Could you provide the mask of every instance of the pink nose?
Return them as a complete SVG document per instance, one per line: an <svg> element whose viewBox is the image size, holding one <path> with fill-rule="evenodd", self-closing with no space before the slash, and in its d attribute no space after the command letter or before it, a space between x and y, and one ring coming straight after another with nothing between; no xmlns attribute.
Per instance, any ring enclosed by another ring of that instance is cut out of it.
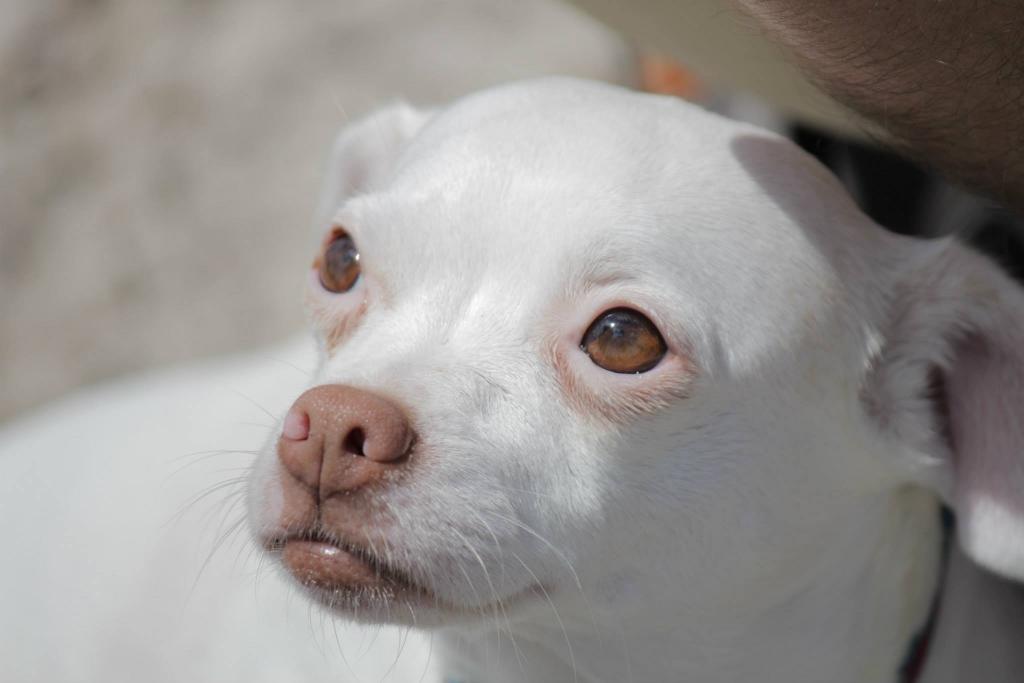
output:
<svg viewBox="0 0 1024 683"><path fill-rule="evenodd" d="M335 494L354 491L376 481L406 461L415 436L405 413L389 400L367 391L344 385L322 385L308 390L296 400L285 419L278 445L279 460L286 471L298 482L323 500Z"/></svg>

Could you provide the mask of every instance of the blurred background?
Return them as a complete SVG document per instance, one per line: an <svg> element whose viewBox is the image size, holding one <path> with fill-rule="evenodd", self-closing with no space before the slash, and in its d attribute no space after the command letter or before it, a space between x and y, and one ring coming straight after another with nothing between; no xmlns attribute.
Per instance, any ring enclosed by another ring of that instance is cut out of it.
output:
<svg viewBox="0 0 1024 683"><path fill-rule="evenodd" d="M998 255L1018 253L1017 232L1007 215L860 141L858 123L808 85L751 23L727 11L719 0L617 2L613 0L515 0L307 0L301 4L266 0L183 0L157 3L126 0L2 0L0 30L0 422L84 383L184 359L258 347L302 328L301 289L313 242L311 219L329 145L342 124L396 98L419 104L439 103L489 84L541 74L572 74L689 95L720 111L786 132L834 169L873 217L895 230L936 235L955 229L974 235Z"/></svg>
<svg viewBox="0 0 1024 683"><path fill-rule="evenodd" d="M0 28L0 421L80 384L179 359L249 348L280 339L302 327L301 288L312 252L311 218L329 145L343 122L399 98L429 105L496 82L549 72L628 80L632 69L629 49L610 31L571 7L545 0L308 0L298 4L267 0L185 0L165 3L122 0L2 0Z"/></svg>

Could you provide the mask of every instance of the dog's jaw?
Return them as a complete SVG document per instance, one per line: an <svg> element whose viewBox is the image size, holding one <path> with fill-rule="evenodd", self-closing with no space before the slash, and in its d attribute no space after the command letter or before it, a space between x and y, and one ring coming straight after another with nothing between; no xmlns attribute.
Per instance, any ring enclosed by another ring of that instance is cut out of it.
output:
<svg viewBox="0 0 1024 683"><path fill-rule="evenodd" d="M676 599L685 589L668 580L658 583L610 577L607 583L587 592L588 597L599 596L597 600L577 599L560 600L523 621L486 630L461 630L439 640L449 671L457 679L503 683L523 680L556 682L567 681L685 680L706 683L822 681L892 683L915 635L922 629L937 588L941 564L938 556L939 518L935 500L919 492L878 502L878 515L860 528L850 528L840 544L830 544L829 558L808 556L806 584L788 600L767 607L754 618L738 620L738 613L690 611ZM530 662L525 677L519 659ZM565 630L553 618L556 607ZM853 608L851 596L859 596Z"/></svg>

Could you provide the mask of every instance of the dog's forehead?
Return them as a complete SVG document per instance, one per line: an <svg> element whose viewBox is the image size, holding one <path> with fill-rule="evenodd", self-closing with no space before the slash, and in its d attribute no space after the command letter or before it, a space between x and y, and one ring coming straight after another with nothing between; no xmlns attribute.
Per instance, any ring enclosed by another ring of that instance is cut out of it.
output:
<svg viewBox="0 0 1024 683"><path fill-rule="evenodd" d="M594 83L552 79L490 90L465 99L438 113L408 146L397 167L392 187L460 200L467 207L477 198L490 201L497 212L503 199L511 210L522 210L532 198L555 210L588 203L593 213L615 214L638 204L650 205L670 189L678 206L726 187L720 174L736 171L729 154L729 142L743 127L676 100L627 91ZM532 223L538 231L547 232L547 221ZM601 232L603 221L594 221L591 229Z"/></svg>
<svg viewBox="0 0 1024 683"><path fill-rule="evenodd" d="M686 315L689 326L711 321L739 347L745 339L757 339L757 326L780 339L779 330L800 326L837 300L837 265L860 238L855 209L829 174L787 142L681 102L595 84L555 80L500 88L466 99L439 113L408 145L384 191L356 206L367 227L367 252L386 252L391 285L421 289L425 281L479 301L479 292L507 300L502 312L541 307L553 295L570 291L582 281L629 279L656 298L655 304Z"/></svg>
<svg viewBox="0 0 1024 683"><path fill-rule="evenodd" d="M397 161L388 189L393 198L405 197L420 211L428 204L445 213L447 219L420 226L433 240L445 236L462 244L474 240L502 246L504 242L526 242L555 248L564 241L574 252L586 244L597 245L623 230L640 229L661 249L674 243L704 250L716 246L702 234L704 227L736 245L753 237L766 240L784 238L783 233L812 230L822 233L811 237L830 240L828 218L851 208L845 194L826 171L789 142L673 98L638 93L596 83L560 78L496 88L464 99L437 113L410 143Z"/></svg>

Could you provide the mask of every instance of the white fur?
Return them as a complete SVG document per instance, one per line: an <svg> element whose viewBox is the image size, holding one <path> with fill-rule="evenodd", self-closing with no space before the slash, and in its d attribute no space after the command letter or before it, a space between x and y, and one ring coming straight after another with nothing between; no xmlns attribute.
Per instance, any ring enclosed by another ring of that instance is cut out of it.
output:
<svg viewBox="0 0 1024 683"><path fill-rule="evenodd" d="M303 369L312 365L310 344L298 342L257 355L160 372L77 394L0 432L0 494L4 551L0 574L0 680L12 683L238 681L276 683L283 681L371 681L414 682L430 672L429 641L407 640L405 629L362 629L327 622L253 553L242 513L243 474L272 420L263 409L279 415L305 380ZM223 485L204 499L196 501L209 487Z"/></svg>
<svg viewBox="0 0 1024 683"><path fill-rule="evenodd" d="M518 681L891 682L939 584L941 536L937 514L940 497L958 508L967 553L1003 575L1024 578L1024 440L1017 417L1024 406L1024 296L992 265L952 242L923 243L885 233L860 214L826 171L782 139L671 100L573 80L551 79L488 90L433 113L396 106L346 130L337 143L321 227L343 224L359 246L364 277L350 293L330 296L311 279L308 299L320 344L315 368L284 383L267 380L262 364L221 375L168 378L118 404L132 414L80 406L44 415L4 437L0 496L12 506L3 536L23 551L3 571L20 609L5 612L4 634L27 622L29 635L0 657L11 671L64 671L38 652L52 641L73 648L81 680L131 679L111 651L160 652L147 630L156 628L183 680L235 678L277 680L263 669L313 678L325 671L303 648L311 629L285 623L278 578L266 575L254 599L251 578L203 577L198 585L220 614L182 610L189 627L154 606L180 602L194 566L182 549L205 545L194 521L176 535L154 534L174 494L157 486L153 464L174 447L217 448L215 429L188 430L190 424L231 419L228 404L198 401L227 380L253 382L278 417L304 386L351 383L407 405L421 442L415 474L380 492L365 520L382 552L429 586L440 607L361 612L361 619L427 627L430 635L410 636L393 680L425 680ZM1020 620L961 600L944 611L926 681L949 681L949 671L985 671L989 683L1014 680L1023 664L1013 644L1024 634ZM621 304L641 309L660 327L672 357L643 375L615 375L597 368L577 346L586 327L602 311ZM248 512L258 538L278 531L273 428L249 481ZM1011 587L957 557L946 592L978 581L989 604L1022 605ZM931 369L944 369L956 454L943 437L937 402L927 399ZM980 664L955 635L977 623L1000 659ZM670 383L683 391L637 403L623 397ZM184 661L213 640L208 666ZM199 490L210 472L177 485ZM348 330L335 346L325 342L338 327ZM482 609L481 616L456 615L451 608Z"/></svg>

